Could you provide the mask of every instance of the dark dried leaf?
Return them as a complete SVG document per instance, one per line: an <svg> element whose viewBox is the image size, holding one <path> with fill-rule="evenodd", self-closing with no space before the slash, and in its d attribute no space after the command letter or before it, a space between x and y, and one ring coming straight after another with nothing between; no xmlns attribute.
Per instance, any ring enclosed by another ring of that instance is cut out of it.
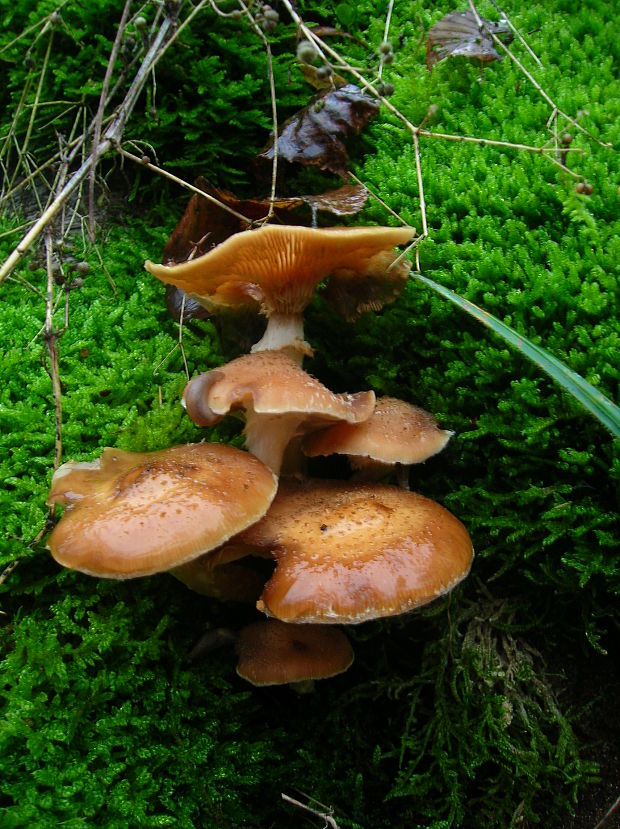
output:
<svg viewBox="0 0 620 829"><path fill-rule="evenodd" d="M410 272L410 262L405 259L398 260L398 255L388 251L384 251L376 256L364 277L342 270L331 275L324 292L325 299L349 321L353 321L366 311L378 311L386 304L395 300L403 290Z"/></svg>
<svg viewBox="0 0 620 829"><path fill-rule="evenodd" d="M314 209L331 213L337 216L353 215L357 213L363 208L367 201L368 197L368 190L362 185L343 185L342 187L317 195L307 195L302 197L303 201L309 205Z"/></svg>
<svg viewBox="0 0 620 829"><path fill-rule="evenodd" d="M315 96L307 107L297 113L283 125L278 141L278 154L287 161L315 166L346 178L349 161L344 142L347 137L357 134L379 110L379 102L364 93L354 84L347 85ZM269 160L273 159L273 140L258 157Z"/></svg>
<svg viewBox="0 0 620 829"><path fill-rule="evenodd" d="M247 229L249 225L224 209L195 193L190 199L182 218L166 244L163 254L162 262L167 265L183 262L205 253L234 234ZM268 199L240 200L230 192L211 187L202 176L195 181L195 186L209 194L248 219L251 222L264 218L270 209ZM276 217L288 224L298 224L303 223L294 217L292 211L303 203L300 198L277 200L274 204Z"/></svg>
<svg viewBox="0 0 620 829"><path fill-rule="evenodd" d="M493 35L504 34L506 41L512 40L512 35L507 27L481 18L482 26L478 25L476 18L471 10L464 12L453 12L445 16L429 30L426 47L426 59L427 67L430 71L435 63L449 57L461 56L478 60L485 62L502 59L494 47Z"/></svg>
<svg viewBox="0 0 620 829"><path fill-rule="evenodd" d="M195 299L185 293L182 289L172 285L166 285L165 292L165 303L169 314L175 321L180 322L182 317L182 322L185 323L195 319L205 319L211 316L210 312Z"/></svg>

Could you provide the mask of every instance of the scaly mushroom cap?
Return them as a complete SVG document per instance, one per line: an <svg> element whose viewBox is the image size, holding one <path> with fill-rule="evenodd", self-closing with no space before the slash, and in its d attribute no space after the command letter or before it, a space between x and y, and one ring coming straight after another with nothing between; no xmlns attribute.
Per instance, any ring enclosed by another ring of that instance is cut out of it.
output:
<svg viewBox="0 0 620 829"><path fill-rule="evenodd" d="M464 526L442 506L420 495L387 485L352 485L336 481L283 481L266 516L239 536L239 542L269 548L276 560L276 568L256 606L266 614L287 622L302 623L357 623L376 618L397 615L429 602L450 590L468 574L473 556L472 544Z"/></svg>
<svg viewBox="0 0 620 829"><path fill-rule="evenodd" d="M343 632L336 628L311 625L298 626L286 624L276 620L261 620L242 629L237 644L239 659L237 669L239 676L258 686L290 683L330 677L343 672L352 664L354 657L352 647Z"/></svg>
<svg viewBox="0 0 620 829"><path fill-rule="evenodd" d="M244 409L246 413L246 443L251 452L262 460L277 474L286 444L300 431L309 431L339 420L358 422L369 417L374 409L375 397L372 391L349 394L335 394L307 373L291 358L281 351L261 351L245 355L219 368L193 378L184 391L183 402L191 419L200 426L211 426L232 410Z"/></svg>
<svg viewBox="0 0 620 829"><path fill-rule="evenodd" d="M220 545L264 515L275 494L277 482L273 474L258 460L246 452L219 444L190 444L157 452L133 453L107 447L97 461L86 463L66 462L54 473L48 504L63 504L67 509L49 537L48 546L56 560L63 566L96 576L124 579L169 570Z"/></svg>
<svg viewBox="0 0 620 829"><path fill-rule="evenodd" d="M391 397L381 397L376 400L375 410L369 419L358 424L338 423L305 437L302 444L303 452L310 457L334 454L365 457L386 464L407 464L421 463L444 448L453 433L439 428L433 415L416 406Z"/></svg>
<svg viewBox="0 0 620 829"><path fill-rule="evenodd" d="M413 228L370 227L313 229L299 226L265 225L258 229L237 233L205 254L187 262L167 267L147 261L144 267L154 276L164 282L176 285L188 293L208 300L213 307L229 304L237 308L245 295L249 304L260 303L264 313L299 314L312 298L316 285L324 278L339 271L360 276L376 275L378 260L385 279L388 267L395 259L394 253L386 260L386 252L411 240L416 232Z"/></svg>

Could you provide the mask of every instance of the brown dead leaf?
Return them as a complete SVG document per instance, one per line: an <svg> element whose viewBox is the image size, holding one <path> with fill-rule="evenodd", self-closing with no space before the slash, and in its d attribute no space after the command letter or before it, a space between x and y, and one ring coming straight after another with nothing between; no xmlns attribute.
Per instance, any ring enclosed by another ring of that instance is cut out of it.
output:
<svg viewBox="0 0 620 829"><path fill-rule="evenodd" d="M429 72L436 63L449 57L461 56L486 62L502 59L494 47L493 35L503 34L507 43L512 39L512 35L507 27L481 18L482 26L478 25L476 18L471 10L464 12L457 12L449 13L430 29L427 37L426 52L426 62Z"/></svg>
<svg viewBox="0 0 620 829"><path fill-rule="evenodd" d="M248 229L250 224L267 216L269 209L269 199L240 200L232 192L211 187L201 175L195 182L195 186L209 194L248 219L247 223L210 201L196 194L191 197L182 218L166 244L163 254L162 262L167 265L183 262L205 253L228 238L235 233ZM274 203L275 215L283 222L289 224L300 224L305 223L294 216L293 211L303 203L301 198L278 199Z"/></svg>
<svg viewBox="0 0 620 829"><path fill-rule="evenodd" d="M342 187L317 195L307 195L302 197L303 201L314 209L331 213L337 216L354 215L362 209L368 200L368 190L362 185L343 185Z"/></svg>
<svg viewBox="0 0 620 829"><path fill-rule="evenodd" d="M358 134L379 109L379 102L364 93L354 84L348 85L314 96L309 105L297 113L283 125L278 140L278 155L289 162L315 166L346 178L349 161L344 142L347 137ZM259 154L258 159L271 160L274 152L273 138L267 147Z"/></svg>
<svg viewBox="0 0 620 829"><path fill-rule="evenodd" d="M368 311L378 311L386 304L395 300L403 290L409 275L411 264L407 259L398 259L398 254L388 251L384 251L374 257L366 275L360 278L359 274L353 274L345 270L337 271L331 275L324 292L325 300L349 321L354 321L362 314Z"/></svg>

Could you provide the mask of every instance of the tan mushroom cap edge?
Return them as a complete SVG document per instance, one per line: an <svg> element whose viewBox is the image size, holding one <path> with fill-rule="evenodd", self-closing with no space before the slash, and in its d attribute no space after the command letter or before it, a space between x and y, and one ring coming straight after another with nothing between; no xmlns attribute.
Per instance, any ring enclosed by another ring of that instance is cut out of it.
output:
<svg viewBox="0 0 620 829"><path fill-rule="evenodd" d="M335 454L364 457L386 464L411 464L420 463L439 452L445 447L453 432L440 429L434 416L421 408L392 397L381 397L376 400L374 412L368 419L358 424L338 423L305 437L302 444L302 450L308 457Z"/></svg>
<svg viewBox="0 0 620 829"><path fill-rule="evenodd" d="M278 481L267 467L250 454L226 445L202 443L173 447L159 452L133 453L107 447L98 460L88 463L67 462L53 476L48 504L63 504L67 508L49 537L47 545L56 561L66 567L96 576L121 579L154 574L182 564L220 545L264 516L276 492Z"/></svg>
<svg viewBox="0 0 620 829"><path fill-rule="evenodd" d="M336 628L312 625L289 625L276 620L262 620L246 626L240 633L237 643L238 660L237 672L241 677L258 686L300 682L331 677L347 670L353 662L354 656L352 647L344 633Z"/></svg>
<svg viewBox="0 0 620 829"><path fill-rule="evenodd" d="M339 270L363 275L373 268L375 258L398 245L410 242L416 231L410 227L336 227L321 229L284 225L265 225L260 228L235 234L205 254L187 262L167 266L146 261L145 269L163 282L176 285L188 293L203 297L217 295L226 283L238 283L240 292L247 294L249 304L260 302L265 310L283 313L298 313L308 304L319 281ZM234 303L238 306L242 297L236 290Z"/></svg>
<svg viewBox="0 0 620 829"><path fill-rule="evenodd" d="M256 606L268 615L291 623L353 624L376 618L397 615L429 602L450 590L468 574L473 558L473 548L466 529L460 521L439 504L418 494L388 485L353 485L337 481L281 481L278 494L265 517L240 535L240 542L270 548L276 561L276 567Z"/></svg>
<svg viewBox="0 0 620 829"><path fill-rule="evenodd" d="M211 426L232 410L244 409L246 420L245 436L248 449L278 474L285 448L293 437L339 420L358 422L371 416L375 403L375 393L370 391L348 394L335 394L305 371L290 357L281 351L261 351L245 355L219 368L193 378L184 391L183 402L191 419L200 426Z"/></svg>

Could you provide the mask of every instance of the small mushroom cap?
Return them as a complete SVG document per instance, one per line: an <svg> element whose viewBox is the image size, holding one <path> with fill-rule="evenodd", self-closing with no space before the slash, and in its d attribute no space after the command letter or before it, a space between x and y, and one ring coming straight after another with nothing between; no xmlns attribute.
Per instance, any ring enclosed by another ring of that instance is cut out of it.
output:
<svg viewBox="0 0 620 829"><path fill-rule="evenodd" d="M223 366L192 379L184 391L183 400L189 416L199 425L210 426L232 410L243 409L265 415L299 414L310 417L315 415L324 423L343 419L355 422L369 417L374 409L375 397L372 391L349 394L335 394L301 368L296 361L281 351L268 350L244 355Z"/></svg>
<svg viewBox="0 0 620 829"><path fill-rule="evenodd" d="M302 444L303 452L310 457L334 454L366 457L385 464L411 464L423 462L443 449L453 433L439 428L433 415L416 406L391 397L379 397L370 418L358 424L339 423L305 437Z"/></svg>
<svg viewBox="0 0 620 829"><path fill-rule="evenodd" d="M374 408L375 396L372 391L349 394L335 394L303 370L296 361L281 351L268 350L247 354L222 367L193 378L185 389L183 400L188 414L195 423L201 426L213 425L231 410L244 409L246 420L245 435L247 448L278 475L286 447L294 437L338 420L357 422L370 416Z"/></svg>
<svg viewBox="0 0 620 829"><path fill-rule="evenodd" d="M261 620L244 628L240 633L237 645L239 659L237 669L239 676L258 686L290 683L330 677L346 671L353 661L354 657L352 648L344 633L337 628L312 625L299 626L286 624L276 620Z"/></svg>
<svg viewBox="0 0 620 829"><path fill-rule="evenodd" d="M96 576L122 579L166 571L217 547L264 515L275 494L277 483L275 476L258 460L250 454L225 445L201 443L175 447L158 452L134 453L106 447L98 460L90 463L67 462L54 473L48 504L64 504L67 508L48 539L48 546L56 560L63 566Z"/></svg>
<svg viewBox="0 0 620 829"><path fill-rule="evenodd" d="M258 229L237 233L205 254L187 262L169 266L146 262L144 268L161 281L178 286L188 293L212 300L215 305L226 304L227 295L236 308L241 304L244 294L248 304L260 303L265 313L300 313L309 302L319 281L338 271L363 276L377 270L377 256L384 272L394 260L394 254L387 262L384 255L396 246L411 241L416 231L412 228L369 227L316 229L289 225L265 225ZM235 288L225 287L234 282Z"/></svg>
<svg viewBox="0 0 620 829"><path fill-rule="evenodd" d="M378 484L356 486L336 481L282 481L276 498L263 519L240 535L240 542L270 548L276 560L276 568L256 606L268 615L293 623L357 623L376 618L397 615L429 602L447 592L468 574L473 557L471 541L462 523L439 504L422 496L396 487Z"/></svg>

